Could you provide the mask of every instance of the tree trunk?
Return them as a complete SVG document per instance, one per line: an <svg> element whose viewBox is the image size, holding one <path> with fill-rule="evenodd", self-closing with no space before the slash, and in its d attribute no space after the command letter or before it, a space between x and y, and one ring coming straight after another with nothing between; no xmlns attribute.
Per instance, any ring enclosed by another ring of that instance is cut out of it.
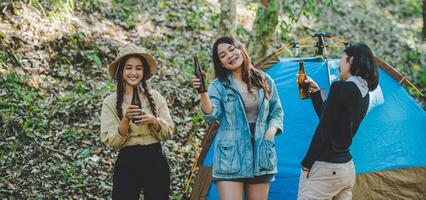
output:
<svg viewBox="0 0 426 200"><path fill-rule="evenodd" d="M219 37L226 36L235 36L236 30L236 0L220 0L221 12L218 30L218 35Z"/></svg>
<svg viewBox="0 0 426 200"><path fill-rule="evenodd" d="M426 41L426 0L423 0L423 37Z"/></svg>
<svg viewBox="0 0 426 200"><path fill-rule="evenodd" d="M252 63L255 63L265 56L267 55L268 51L271 47L272 42L275 40L275 34L276 28L278 24L279 9L279 0L269 0L266 5L259 5L253 27L252 32L248 46L248 50L252 59Z"/></svg>
<svg viewBox="0 0 426 200"><path fill-rule="evenodd" d="M261 2L265 7L268 3L268 0L261 0Z"/></svg>

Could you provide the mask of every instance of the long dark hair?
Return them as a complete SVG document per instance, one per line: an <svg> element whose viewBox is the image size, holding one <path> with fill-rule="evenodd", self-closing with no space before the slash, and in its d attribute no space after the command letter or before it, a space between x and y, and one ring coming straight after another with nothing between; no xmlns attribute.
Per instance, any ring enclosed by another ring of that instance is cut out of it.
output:
<svg viewBox="0 0 426 200"><path fill-rule="evenodd" d="M142 62L143 66L143 78L140 85L143 89L143 91L148 100L150 107L152 112L155 117L158 117L157 107L154 101L154 99L151 93L148 88L146 81L151 75L147 61L142 56L136 55L127 55L121 59L118 65L117 73L116 77L117 83L117 95L116 108L119 118L122 119L123 115L122 105L123 101L124 93L124 85L125 85L123 77L123 73L125 64L127 60L131 57L135 57L139 58Z"/></svg>
<svg viewBox="0 0 426 200"><path fill-rule="evenodd" d="M347 47L344 51L348 56L348 63L351 56L353 59L350 65L350 73L355 76L359 76L366 80L368 84L369 91L376 89L378 85L378 76L377 65L375 61L374 55L371 50L367 45L361 43Z"/></svg>
<svg viewBox="0 0 426 200"><path fill-rule="evenodd" d="M234 38L225 36L220 38L214 43L213 48L213 60L215 71L215 77L222 81L227 79L227 74L231 72L223 66L219 58L218 51L218 45L224 43L229 44L240 50L243 58L242 69L242 80L247 84L249 93L253 93L252 86L256 87L261 88L265 91L265 95L269 100L271 93L269 86L266 81L264 76L260 72L258 69L254 68L253 64L251 63L251 59L248 54L246 49L239 41Z"/></svg>

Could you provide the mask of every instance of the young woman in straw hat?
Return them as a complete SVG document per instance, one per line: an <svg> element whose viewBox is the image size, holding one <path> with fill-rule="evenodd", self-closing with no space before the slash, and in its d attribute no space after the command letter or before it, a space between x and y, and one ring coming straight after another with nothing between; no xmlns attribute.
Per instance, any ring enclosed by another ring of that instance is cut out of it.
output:
<svg viewBox="0 0 426 200"><path fill-rule="evenodd" d="M109 66L109 74L117 83L117 91L106 97L103 102L101 116L101 136L102 142L108 146L120 149L114 170L113 181L113 192L112 199L138 199L142 189L145 200L155 199L156 200L168 199L170 191L170 172L167 159L162 149L160 142L170 138L174 128L166 102L163 96L155 90L148 89L146 81L157 71L157 66L152 56L144 52L144 50L133 45L129 45L121 49L119 55ZM131 104L133 88L137 88L142 108Z"/></svg>

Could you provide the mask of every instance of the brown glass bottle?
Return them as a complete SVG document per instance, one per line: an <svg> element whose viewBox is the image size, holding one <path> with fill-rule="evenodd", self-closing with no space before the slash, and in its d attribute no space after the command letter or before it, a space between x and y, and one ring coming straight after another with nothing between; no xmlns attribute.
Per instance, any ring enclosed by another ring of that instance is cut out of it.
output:
<svg viewBox="0 0 426 200"><path fill-rule="evenodd" d="M306 71L305 73L304 63L302 59L300 62L299 60L299 67L298 80L297 80L299 92L300 99L308 99L309 97L309 90L308 86L305 82L305 81L307 78Z"/></svg>
<svg viewBox="0 0 426 200"><path fill-rule="evenodd" d="M207 92L206 85L206 76L204 72L199 63L199 61L197 55L194 55L193 60L194 58L194 74L199 80L200 78L200 83L201 83L199 88L197 88L198 93L202 93Z"/></svg>
<svg viewBox="0 0 426 200"><path fill-rule="evenodd" d="M131 103L131 105L135 105L138 106L138 107L140 110L142 106L141 105L141 101L138 93L138 89L137 85L133 87L133 93ZM133 123L135 123L135 120L132 120Z"/></svg>

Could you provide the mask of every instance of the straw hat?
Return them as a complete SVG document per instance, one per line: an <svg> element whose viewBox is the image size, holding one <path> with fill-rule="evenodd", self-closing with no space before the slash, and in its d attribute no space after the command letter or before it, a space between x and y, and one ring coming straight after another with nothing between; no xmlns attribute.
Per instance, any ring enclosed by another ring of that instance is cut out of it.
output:
<svg viewBox="0 0 426 200"><path fill-rule="evenodd" d="M127 46L120 48L119 49L119 53L116 59L109 65L108 70L110 75L112 79L116 79L116 77L118 70L118 65L122 58L129 55L138 55L144 58L145 58L146 61L148 65L149 71L150 69L151 74L153 74L157 72L157 65L155 61L151 55L147 53L146 52L144 48L138 47L134 45L127 45ZM146 77L147 80L151 77Z"/></svg>

